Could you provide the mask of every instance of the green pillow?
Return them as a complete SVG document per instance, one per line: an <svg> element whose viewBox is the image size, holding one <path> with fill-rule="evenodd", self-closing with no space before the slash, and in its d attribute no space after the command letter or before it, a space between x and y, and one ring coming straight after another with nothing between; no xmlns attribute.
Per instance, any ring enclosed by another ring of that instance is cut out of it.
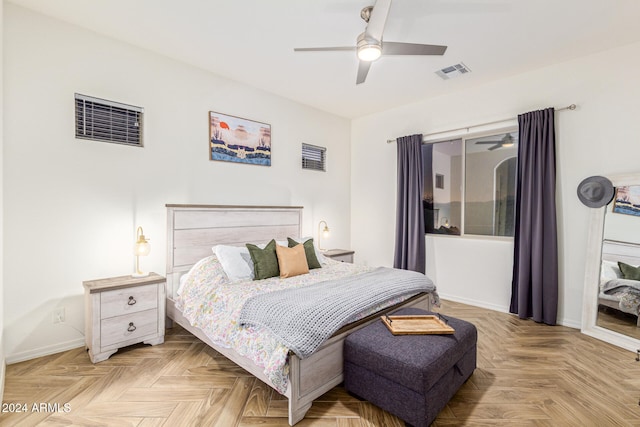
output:
<svg viewBox="0 0 640 427"><path fill-rule="evenodd" d="M622 273L624 279L640 281L640 267L634 267L630 265L626 264L622 262L618 262L618 265Z"/></svg>
<svg viewBox="0 0 640 427"><path fill-rule="evenodd" d="M254 280L266 279L272 277L279 276L279 270L278 261L276 253L276 243L273 239L262 249L255 245L247 243L246 246L249 251L249 253L254 265Z"/></svg>
<svg viewBox="0 0 640 427"><path fill-rule="evenodd" d="M315 249L313 243L313 239L309 239L303 243L306 258L309 269L321 268L320 262L319 262L315 253ZM291 248L299 244L298 242L288 237L288 247Z"/></svg>

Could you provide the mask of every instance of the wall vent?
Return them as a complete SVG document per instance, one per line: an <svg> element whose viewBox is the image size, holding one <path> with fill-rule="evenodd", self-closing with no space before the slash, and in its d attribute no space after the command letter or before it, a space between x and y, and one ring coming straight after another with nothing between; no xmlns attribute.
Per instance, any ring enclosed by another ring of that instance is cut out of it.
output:
<svg viewBox="0 0 640 427"><path fill-rule="evenodd" d="M319 171L326 171L326 148L308 144L302 142L302 168L307 169Z"/></svg>
<svg viewBox="0 0 640 427"><path fill-rule="evenodd" d="M440 77L445 80L453 78L470 72L471 71L463 62L444 68L435 72Z"/></svg>
<svg viewBox="0 0 640 427"><path fill-rule="evenodd" d="M144 109L142 108L79 94L75 93L75 132L76 138L115 143L143 147L142 133L143 115Z"/></svg>

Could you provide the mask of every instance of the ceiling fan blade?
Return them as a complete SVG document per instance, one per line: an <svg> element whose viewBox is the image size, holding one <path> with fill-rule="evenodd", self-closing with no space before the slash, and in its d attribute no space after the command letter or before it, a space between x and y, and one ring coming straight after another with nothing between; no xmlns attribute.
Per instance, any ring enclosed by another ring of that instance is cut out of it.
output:
<svg viewBox="0 0 640 427"><path fill-rule="evenodd" d="M382 40L382 36L391 5L391 0L377 0L372 10L365 32L367 36L379 41Z"/></svg>
<svg viewBox="0 0 640 427"><path fill-rule="evenodd" d="M357 47L353 46L355 47L327 47L305 48L294 48L294 51L355 51Z"/></svg>
<svg viewBox="0 0 640 427"><path fill-rule="evenodd" d="M477 144L495 144L502 145L502 141L478 141L474 143Z"/></svg>
<svg viewBox="0 0 640 427"><path fill-rule="evenodd" d="M497 144L493 146L488 148L488 151L492 151L496 149L501 148L502 146L501 144Z"/></svg>
<svg viewBox="0 0 640 427"><path fill-rule="evenodd" d="M361 84L362 82L363 84L366 79L368 73L371 66L372 62L368 61L359 61L356 84Z"/></svg>
<svg viewBox="0 0 640 427"><path fill-rule="evenodd" d="M382 48L382 55L442 55L446 52L447 46L423 44L418 44L398 42L388 42L384 41Z"/></svg>

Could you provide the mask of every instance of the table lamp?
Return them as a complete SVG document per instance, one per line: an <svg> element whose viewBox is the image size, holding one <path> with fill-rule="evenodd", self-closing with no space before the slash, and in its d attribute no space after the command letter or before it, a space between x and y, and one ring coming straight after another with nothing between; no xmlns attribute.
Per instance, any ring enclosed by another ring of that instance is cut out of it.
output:
<svg viewBox="0 0 640 427"><path fill-rule="evenodd" d="M330 231L326 222L327 221L321 220L318 226L318 249L322 251L326 250L322 248L321 242L321 238L324 237L325 239L329 237L329 235ZM324 224L324 228L322 228L322 224Z"/></svg>

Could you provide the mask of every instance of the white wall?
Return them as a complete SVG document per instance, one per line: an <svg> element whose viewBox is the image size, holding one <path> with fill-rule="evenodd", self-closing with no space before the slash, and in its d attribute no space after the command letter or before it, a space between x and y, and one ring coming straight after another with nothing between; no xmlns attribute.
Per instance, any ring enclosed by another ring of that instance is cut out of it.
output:
<svg viewBox="0 0 640 427"><path fill-rule="evenodd" d="M567 326L580 327L587 234L588 209L580 203L576 195L576 186L587 176L635 172L639 171L640 145L637 141L640 134L640 44L636 43L501 80L475 89L455 91L448 95L354 120L352 126L352 246L360 259L372 264L391 265L393 260L396 188L396 146L384 143L387 139L419 132L430 133L513 117L520 113L548 107L563 107L574 102L579 106L576 111L559 111L556 115L557 159L557 188L560 266L559 321ZM427 266L443 297L506 311L509 305L512 262L512 242L434 236L427 238ZM455 84L454 79L441 84Z"/></svg>
<svg viewBox="0 0 640 427"><path fill-rule="evenodd" d="M605 216L604 239L614 240L640 244L640 219L636 216L612 212L612 203L606 207Z"/></svg>
<svg viewBox="0 0 640 427"><path fill-rule="evenodd" d="M315 235L319 219L325 219L333 231L325 246L350 248L350 125L349 121L211 74L207 72L6 3L4 21L5 132L4 149L5 288L4 309L5 348L8 362L16 361L83 345L83 280L130 274L135 266L132 250L136 227L140 224L151 241L151 255L140 260L143 268L161 273L165 271L166 203L266 205L303 205L303 233ZM145 107L144 148L140 148L74 139L74 92ZM208 161L208 114L211 110L271 124L273 146L271 167ZM327 173L302 170L300 166L301 142L327 147ZM52 310L64 305L67 319L63 324L52 324Z"/></svg>

